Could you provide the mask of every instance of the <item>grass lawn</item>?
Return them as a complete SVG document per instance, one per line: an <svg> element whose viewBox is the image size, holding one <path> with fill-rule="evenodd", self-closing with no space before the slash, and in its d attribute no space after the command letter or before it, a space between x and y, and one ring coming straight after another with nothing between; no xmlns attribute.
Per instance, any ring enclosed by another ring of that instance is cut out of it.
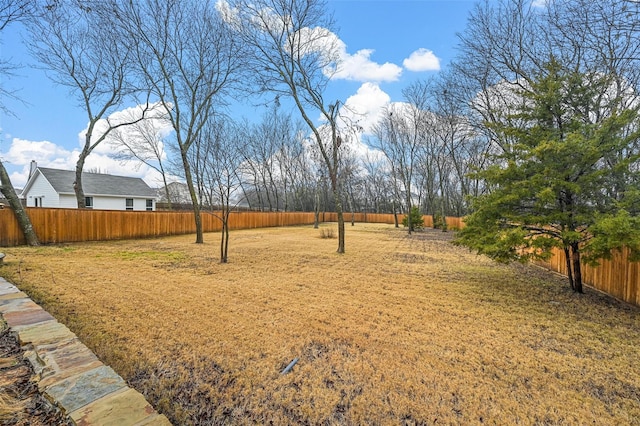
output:
<svg viewBox="0 0 640 426"><path fill-rule="evenodd" d="M284 424L640 424L640 311L587 288L586 295L573 295L564 279L533 266L501 265L450 244L451 234L430 230L412 236L387 224L347 226L346 255L336 255L337 239L320 239L320 232L309 227L277 228L231 232L229 264L217 264L218 234L207 234L204 245L194 245L194 235L146 240L72 244L34 248L10 248L0 273L23 290L69 328L175 424L265 423ZM300 359L288 375L279 374L296 357Z"/></svg>

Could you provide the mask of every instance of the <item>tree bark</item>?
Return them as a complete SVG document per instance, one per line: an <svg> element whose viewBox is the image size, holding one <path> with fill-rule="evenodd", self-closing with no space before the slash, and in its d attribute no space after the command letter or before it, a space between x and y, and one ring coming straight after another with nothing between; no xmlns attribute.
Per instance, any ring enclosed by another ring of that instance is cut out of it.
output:
<svg viewBox="0 0 640 426"><path fill-rule="evenodd" d="M343 213L342 204L340 194L337 188L333 190L336 210L338 222L338 246L337 253L341 254L345 253L345 227Z"/></svg>
<svg viewBox="0 0 640 426"><path fill-rule="evenodd" d="M186 151L181 150L181 153L185 175L191 198L193 208L195 225L196 227L196 244L204 244L203 233L201 217L200 206L193 182L191 171Z"/></svg>
<svg viewBox="0 0 640 426"><path fill-rule="evenodd" d="M8 174L2 162L0 160L0 191L8 201L13 210L19 225L24 235L26 242L29 246L38 246L39 242L38 238L34 230L30 219L22 205L9 178Z"/></svg>
<svg viewBox="0 0 640 426"><path fill-rule="evenodd" d="M394 216L394 222L395 228L399 228L399 223L398 219L396 205L394 200L392 203L393 214Z"/></svg>
<svg viewBox="0 0 640 426"><path fill-rule="evenodd" d="M220 255L221 253L220 259L220 263L228 263L228 250L229 230L229 226L228 221L229 215L227 210L222 213L222 227L221 232Z"/></svg>
<svg viewBox="0 0 640 426"><path fill-rule="evenodd" d="M571 244L572 258L573 268L574 282L574 286L573 290L578 293L583 293L582 277L581 273L580 256L580 252L579 243L576 242Z"/></svg>
<svg viewBox="0 0 640 426"><path fill-rule="evenodd" d="M77 203L77 209L86 209L86 201L85 194L83 190L82 176L86 155L83 153L81 153L75 168L75 180L73 186L75 192Z"/></svg>
<svg viewBox="0 0 640 426"><path fill-rule="evenodd" d="M411 209L412 207L411 198L409 194L406 199L407 205L408 210L407 215L408 235L411 235L413 230L412 215Z"/></svg>
<svg viewBox="0 0 640 426"><path fill-rule="evenodd" d="M319 223L320 203L320 197L318 188L316 188L314 200L314 229L318 229L319 227Z"/></svg>
<svg viewBox="0 0 640 426"><path fill-rule="evenodd" d="M573 276L571 258L571 254L569 246L564 246L563 249L564 252L567 271L567 275L571 289L575 291L575 288Z"/></svg>

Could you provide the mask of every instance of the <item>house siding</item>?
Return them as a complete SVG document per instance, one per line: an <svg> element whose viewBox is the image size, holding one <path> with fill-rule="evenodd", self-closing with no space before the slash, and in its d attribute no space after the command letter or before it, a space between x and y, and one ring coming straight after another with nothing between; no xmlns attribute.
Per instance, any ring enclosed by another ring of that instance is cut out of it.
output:
<svg viewBox="0 0 640 426"><path fill-rule="evenodd" d="M133 211L146 211L146 198L130 197L122 197L124 198L117 197L97 196L93 196L93 209L106 210L126 210L126 198L133 198ZM85 194L88 196L92 196L91 194ZM155 209L155 201L154 203L154 211Z"/></svg>
<svg viewBox="0 0 640 426"><path fill-rule="evenodd" d="M59 207L60 201L59 196L49 182L40 173L34 177L34 181L27 193L23 195L26 201L26 207L36 207L36 199L41 200L42 204L37 207Z"/></svg>
<svg viewBox="0 0 640 426"><path fill-rule="evenodd" d="M60 194L60 198L59 205L60 208L77 208L77 201L75 195L67 194Z"/></svg>

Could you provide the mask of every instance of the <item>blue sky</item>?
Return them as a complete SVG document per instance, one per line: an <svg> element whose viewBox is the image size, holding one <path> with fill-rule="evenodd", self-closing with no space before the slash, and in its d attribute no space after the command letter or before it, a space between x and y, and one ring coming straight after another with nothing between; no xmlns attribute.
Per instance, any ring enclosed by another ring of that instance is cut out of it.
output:
<svg viewBox="0 0 640 426"><path fill-rule="evenodd" d="M413 80L427 78L444 69L455 55L456 33L463 31L475 1L467 0L328 0L328 5L333 10L336 23L336 35L343 43L347 67L341 78L332 80L325 99L340 99L372 117L386 102L402 101L401 91ZM16 187L22 187L26 181L30 160L34 159L42 166L73 170L80 144L78 135L87 125L86 115L66 88L55 85L27 54L21 40L20 27L14 24L3 31L0 56L25 65L12 77L1 81L5 88L14 89L23 102L7 99L2 100L15 116L0 113L0 155L6 166ZM157 175L145 166L137 168L129 164L121 164L109 157L109 150L105 147L89 157L86 167L103 169L113 174L143 177L150 185L157 186ZM414 53L414 61L405 62Z"/></svg>

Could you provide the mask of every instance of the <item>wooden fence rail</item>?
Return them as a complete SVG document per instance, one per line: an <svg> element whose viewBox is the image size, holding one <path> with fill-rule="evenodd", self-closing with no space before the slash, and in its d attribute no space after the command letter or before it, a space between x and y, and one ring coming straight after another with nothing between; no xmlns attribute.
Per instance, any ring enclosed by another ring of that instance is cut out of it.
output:
<svg viewBox="0 0 640 426"><path fill-rule="evenodd" d="M192 212L158 211L152 212L91 210L43 208L26 208L38 237L42 243L55 243L142 238L195 233L195 228ZM640 263L628 261L628 252L624 250L615 254L611 260L603 260L598 267L583 265L583 279L584 283L629 303L640 306ZM315 214L306 212L233 212L230 217L230 229L242 229L313 224ZM0 248L26 244L12 210L5 208L0 210ZM356 222L383 223L394 224L394 214L355 213L352 218ZM538 263L552 270L566 275L566 267L563 251L555 250L550 260ZM221 230L221 222L212 212L202 212L203 231L214 232ZM446 217L448 229L460 229L465 226L462 218ZM320 213L320 221L325 222L337 222L337 213ZM431 216L423 216L425 227L433 227L433 221ZM352 213L345 213L345 222L351 222ZM403 216L398 214L398 221L402 220Z"/></svg>

